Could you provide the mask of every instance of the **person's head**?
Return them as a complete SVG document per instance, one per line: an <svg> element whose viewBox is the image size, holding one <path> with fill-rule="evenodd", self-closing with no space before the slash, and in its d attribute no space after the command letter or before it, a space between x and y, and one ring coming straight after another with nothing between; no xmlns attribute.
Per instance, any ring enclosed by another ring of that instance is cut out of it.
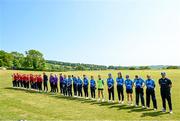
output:
<svg viewBox="0 0 180 121"><path fill-rule="evenodd" d="M54 76L53 75L51 72L50 76Z"/></svg>
<svg viewBox="0 0 180 121"><path fill-rule="evenodd" d="M64 75L64 79L65 78L68 76Z"/></svg>
<svg viewBox="0 0 180 121"><path fill-rule="evenodd" d="M98 75L98 78L101 79L101 75Z"/></svg>
<svg viewBox="0 0 180 121"><path fill-rule="evenodd" d="M120 72L116 75L118 75L118 78L122 78L122 73Z"/></svg>
<svg viewBox="0 0 180 121"><path fill-rule="evenodd" d="M92 77L91 75L91 79L94 79L93 75Z"/></svg>
<svg viewBox="0 0 180 121"><path fill-rule="evenodd" d="M86 78L86 75L83 75L84 78Z"/></svg>
<svg viewBox="0 0 180 121"><path fill-rule="evenodd" d="M58 75L62 76L62 73L61 73Z"/></svg>
<svg viewBox="0 0 180 121"><path fill-rule="evenodd" d="M151 76L149 75L147 75L147 79L151 79Z"/></svg>
<svg viewBox="0 0 180 121"><path fill-rule="evenodd" d="M81 79L79 78L81 77L77 76L78 79Z"/></svg>
<svg viewBox="0 0 180 121"><path fill-rule="evenodd" d="M112 74L110 72L108 75L109 78L112 78Z"/></svg>
<svg viewBox="0 0 180 121"><path fill-rule="evenodd" d="M45 75L45 72L43 72L43 75Z"/></svg>
<svg viewBox="0 0 180 121"><path fill-rule="evenodd" d="M68 75L68 78L71 78L71 75Z"/></svg>
<svg viewBox="0 0 180 121"><path fill-rule="evenodd" d="M126 79L129 79L129 75L126 75Z"/></svg>
<svg viewBox="0 0 180 121"><path fill-rule="evenodd" d="M166 73L165 72L161 72L162 79L163 78L167 77L166 76Z"/></svg>
<svg viewBox="0 0 180 121"><path fill-rule="evenodd" d="M135 75L135 79L138 79L140 77L137 75Z"/></svg>
<svg viewBox="0 0 180 121"><path fill-rule="evenodd" d="M72 79L74 76L75 75L72 75Z"/></svg>

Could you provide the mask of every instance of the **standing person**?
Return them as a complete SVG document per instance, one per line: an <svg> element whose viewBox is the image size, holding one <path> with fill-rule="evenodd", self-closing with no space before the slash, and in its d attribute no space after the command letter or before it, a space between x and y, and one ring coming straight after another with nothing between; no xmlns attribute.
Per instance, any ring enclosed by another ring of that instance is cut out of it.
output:
<svg viewBox="0 0 180 121"><path fill-rule="evenodd" d="M44 71L43 76L43 83L44 91L47 92L48 90L48 77Z"/></svg>
<svg viewBox="0 0 180 121"><path fill-rule="evenodd" d="M30 83L30 76L31 75L27 74L26 85L27 85L27 89L30 89L30 85L29 87Z"/></svg>
<svg viewBox="0 0 180 121"><path fill-rule="evenodd" d="M95 93L96 87L96 83L93 76L91 76L90 84L91 96L92 99L95 100Z"/></svg>
<svg viewBox="0 0 180 121"><path fill-rule="evenodd" d="M49 78L51 90L50 92L53 92L53 87L54 77L52 73L50 75L50 80Z"/></svg>
<svg viewBox="0 0 180 121"><path fill-rule="evenodd" d="M84 90L85 98L88 99L88 87L89 83L87 78L86 75L83 75L83 86Z"/></svg>
<svg viewBox="0 0 180 121"><path fill-rule="evenodd" d="M12 75L12 81L13 87L16 87L16 79L17 81L16 77L17 77L15 73Z"/></svg>
<svg viewBox="0 0 180 121"><path fill-rule="evenodd" d="M130 78L129 80L129 75L126 75L126 79L125 82L127 97L128 105L133 105L133 94L132 96L133 92L133 85L134 85L132 80Z"/></svg>
<svg viewBox="0 0 180 121"><path fill-rule="evenodd" d="M82 94L82 85L83 83L80 77L78 76L77 80L78 92L78 96L80 97L84 96Z"/></svg>
<svg viewBox="0 0 180 121"><path fill-rule="evenodd" d="M63 76L61 72L60 75L59 79L60 83L59 81L60 86L60 93L63 94Z"/></svg>
<svg viewBox="0 0 180 121"><path fill-rule="evenodd" d="M124 83L124 80L122 76L121 72L119 72L118 75L117 79L116 77L117 88L119 103L120 105L122 103L123 105L124 101L124 91L123 87Z"/></svg>
<svg viewBox="0 0 180 121"><path fill-rule="evenodd" d="M172 83L170 79L166 78L166 73L164 72L161 73L162 78L159 79L159 82L161 95L163 108L162 111L165 112L166 112L166 99L167 101L169 106L170 114L174 113L173 112L172 109L171 94Z"/></svg>
<svg viewBox="0 0 180 121"><path fill-rule="evenodd" d="M144 85L144 81L141 77L140 79L138 75L136 75L134 80L136 95L136 102L135 106L137 107L139 104L139 97L141 100L142 108L145 108L144 99L144 88L143 90Z"/></svg>
<svg viewBox="0 0 180 121"><path fill-rule="evenodd" d="M78 92L77 85L77 78L76 77L72 75L73 83L73 85L74 97L77 97L77 90Z"/></svg>
<svg viewBox="0 0 180 121"><path fill-rule="evenodd" d="M58 78L56 74L55 74L53 83L54 89L55 94L57 91L58 93Z"/></svg>
<svg viewBox="0 0 180 121"><path fill-rule="evenodd" d="M100 94L102 97L102 102L106 101L104 99L103 89L104 91L104 81L102 80L100 75L98 75L97 85L98 87L98 103L100 100Z"/></svg>
<svg viewBox="0 0 180 121"><path fill-rule="evenodd" d="M71 75L68 75L67 86L68 92L68 96L72 96L72 82Z"/></svg>
<svg viewBox="0 0 180 121"><path fill-rule="evenodd" d="M67 81L68 83L67 77L68 76L64 75L63 82L63 95L66 96L67 96Z"/></svg>
<svg viewBox="0 0 180 121"><path fill-rule="evenodd" d="M146 89L146 106L148 110L150 107L150 95L152 97L153 107L154 105L154 110L157 110L157 104L155 94L155 84L154 80L152 80L150 75L147 75L147 80L145 82L147 88Z"/></svg>
<svg viewBox="0 0 180 121"><path fill-rule="evenodd" d="M112 74L110 73L109 72L107 82L108 90L109 98L108 102L111 102L112 101L114 104L114 79L112 78ZM112 100L111 100L111 96L112 96Z"/></svg>
<svg viewBox="0 0 180 121"><path fill-rule="evenodd" d="M20 74L19 83L20 81L20 87L23 87L23 76L24 75Z"/></svg>
<svg viewBox="0 0 180 121"><path fill-rule="evenodd" d="M41 75L38 75L37 78L37 83L39 92L43 91L42 90L42 79Z"/></svg>
<svg viewBox="0 0 180 121"><path fill-rule="evenodd" d="M17 87L20 87L20 77L19 73L16 73L17 79L16 83L17 81Z"/></svg>
<svg viewBox="0 0 180 121"><path fill-rule="evenodd" d="M30 88L33 89L33 76L34 75L30 74Z"/></svg>

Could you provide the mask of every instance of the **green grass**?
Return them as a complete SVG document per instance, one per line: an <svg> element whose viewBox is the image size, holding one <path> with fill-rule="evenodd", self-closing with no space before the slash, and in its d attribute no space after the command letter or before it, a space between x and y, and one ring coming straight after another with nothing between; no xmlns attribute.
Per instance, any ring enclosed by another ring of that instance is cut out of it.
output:
<svg viewBox="0 0 180 121"><path fill-rule="evenodd" d="M80 120L133 120L176 120L180 119L180 70L166 70L168 77L172 80L173 86L172 91L172 95L173 109L174 113L171 115L168 113L162 113L161 110L162 106L161 101L159 90L159 85L158 87L157 81L160 77L160 70L134 71L120 71L124 74L122 75L129 74L133 79L135 74L138 74L145 78L147 74L151 74L156 81L157 86L156 87L156 94L158 106L158 110L157 111L138 108L133 107L124 105L119 106L116 102L115 104L105 102L103 103L99 103L95 101L66 97L64 97L59 94L44 93L40 93L28 90L18 89L11 88L12 83L11 82L11 74L16 71L4 71L0 70L0 120L18 120L22 119L33 120L52 120L56 119L73 120L73 119ZM71 74L83 76L81 75L86 74L87 76L94 75L96 79L98 74L101 74L103 79L106 80L108 72L112 72L112 73L115 78L118 71L113 71L107 70L109 71L95 71L65 72L65 74ZM27 71L18 71L24 73L32 73ZM115 88L115 96L117 102L117 94ZM107 98L107 91L105 91L106 100ZM31 72L33 73L41 73L43 72ZM151 104L152 107L152 101Z"/></svg>

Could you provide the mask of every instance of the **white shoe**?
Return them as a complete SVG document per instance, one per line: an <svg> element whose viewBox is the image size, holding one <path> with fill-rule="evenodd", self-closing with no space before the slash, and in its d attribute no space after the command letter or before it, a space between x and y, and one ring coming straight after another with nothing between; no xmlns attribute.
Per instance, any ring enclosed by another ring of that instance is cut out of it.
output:
<svg viewBox="0 0 180 121"><path fill-rule="evenodd" d="M135 107L138 107L138 105L135 105Z"/></svg>
<svg viewBox="0 0 180 121"><path fill-rule="evenodd" d="M131 103L131 106L133 106L133 103Z"/></svg>
<svg viewBox="0 0 180 121"><path fill-rule="evenodd" d="M173 111L171 109L169 113L172 114L173 114Z"/></svg>
<svg viewBox="0 0 180 121"><path fill-rule="evenodd" d="M145 108L150 109L150 107L147 107Z"/></svg>
<svg viewBox="0 0 180 121"><path fill-rule="evenodd" d="M121 104L121 101L120 101L117 103Z"/></svg>
<svg viewBox="0 0 180 121"><path fill-rule="evenodd" d="M120 103L124 104L124 101L123 101Z"/></svg>
<svg viewBox="0 0 180 121"><path fill-rule="evenodd" d="M154 112L155 111L158 109L154 108Z"/></svg>
<svg viewBox="0 0 180 121"><path fill-rule="evenodd" d="M114 100L111 102L114 103Z"/></svg>
<svg viewBox="0 0 180 121"><path fill-rule="evenodd" d="M106 100L102 99L102 103L103 102Z"/></svg>
<svg viewBox="0 0 180 121"><path fill-rule="evenodd" d="M142 106L142 108L145 108L145 106Z"/></svg>

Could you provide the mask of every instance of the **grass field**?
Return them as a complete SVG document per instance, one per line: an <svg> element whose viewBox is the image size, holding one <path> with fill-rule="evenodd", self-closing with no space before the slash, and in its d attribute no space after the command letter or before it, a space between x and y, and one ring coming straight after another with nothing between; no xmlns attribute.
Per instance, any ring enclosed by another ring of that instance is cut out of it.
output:
<svg viewBox="0 0 180 121"><path fill-rule="evenodd" d="M99 103L95 101L74 98L64 97L59 94L44 93L40 93L28 90L10 88L12 87L11 78L11 74L16 71L4 71L0 70L0 120L18 120L22 119L33 120L52 120L56 119L69 120L77 119L75 120L176 120L180 119L180 70L164 70L167 72L167 76L172 80L173 86L172 90L173 114L165 113L161 112L162 107L160 95L159 90L159 86L156 81L160 78L160 72L163 70L132 71L126 70L128 71L121 71L123 75L129 74L133 79L135 74L141 75L144 79L147 74L151 74L153 78L156 82L156 94L158 106L158 110L156 111L149 109L143 109L140 107L136 108L132 106L122 105L118 105L118 103L110 103L105 102L103 103ZM69 74L80 75L86 74L88 76L93 75L97 78L98 73L99 75L100 73L105 81L109 72L111 72L115 78L118 71L113 71L107 70L109 71L87 71L65 72L65 74ZM43 73L41 72L18 71L24 73ZM117 102L117 93L115 88L115 97ZM107 99L107 91L105 91L106 101ZM151 103L151 109L152 107L152 101Z"/></svg>

